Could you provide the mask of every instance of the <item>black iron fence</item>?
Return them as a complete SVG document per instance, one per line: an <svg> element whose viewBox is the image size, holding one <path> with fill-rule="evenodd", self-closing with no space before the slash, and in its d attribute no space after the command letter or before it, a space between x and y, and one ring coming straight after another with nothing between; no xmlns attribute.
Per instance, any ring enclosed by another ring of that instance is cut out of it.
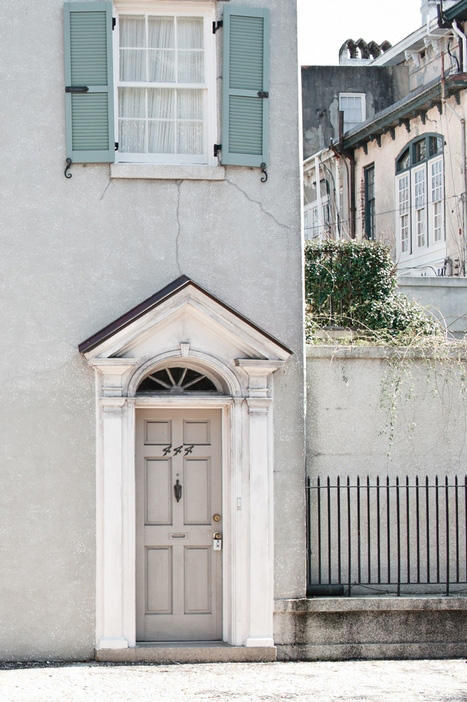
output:
<svg viewBox="0 0 467 702"><path fill-rule="evenodd" d="M445 477L439 478L357 478L353 481L348 477L307 479L308 596L328 595L387 594L467 594L467 477Z"/></svg>

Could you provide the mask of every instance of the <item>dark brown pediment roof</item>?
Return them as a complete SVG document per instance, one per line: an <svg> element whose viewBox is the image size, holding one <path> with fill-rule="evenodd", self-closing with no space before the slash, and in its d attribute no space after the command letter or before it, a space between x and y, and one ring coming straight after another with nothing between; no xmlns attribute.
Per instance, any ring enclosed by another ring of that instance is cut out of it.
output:
<svg viewBox="0 0 467 702"><path fill-rule="evenodd" d="M101 343L145 314L187 287L191 286L198 290L247 324L268 339L276 344L288 353L294 353L280 341L256 325L237 311L203 288L185 275L178 278L121 316L99 331L78 345L78 349L82 354L93 349Z"/></svg>

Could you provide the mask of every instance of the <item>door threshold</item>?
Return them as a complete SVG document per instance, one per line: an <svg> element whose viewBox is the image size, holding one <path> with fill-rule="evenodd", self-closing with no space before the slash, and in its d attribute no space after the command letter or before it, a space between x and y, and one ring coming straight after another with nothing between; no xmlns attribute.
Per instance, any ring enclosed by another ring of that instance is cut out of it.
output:
<svg viewBox="0 0 467 702"><path fill-rule="evenodd" d="M209 663L232 662L268 662L277 660L277 650L275 646L265 647L254 647L234 646L221 641L190 641L186 642L138 642L135 648L121 649L100 649L95 652L96 661L106 662L127 663L167 664L176 663Z"/></svg>

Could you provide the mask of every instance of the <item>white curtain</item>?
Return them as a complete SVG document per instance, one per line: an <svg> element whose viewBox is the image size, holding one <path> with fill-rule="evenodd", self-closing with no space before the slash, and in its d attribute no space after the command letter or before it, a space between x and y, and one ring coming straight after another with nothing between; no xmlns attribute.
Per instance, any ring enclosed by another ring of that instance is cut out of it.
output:
<svg viewBox="0 0 467 702"><path fill-rule="evenodd" d="M204 138L204 89L177 88L176 84L204 84L204 52L203 19L187 17L121 16L119 21L120 39L120 82L137 82L167 84L171 87L119 87L119 151L130 153L179 154L202 154Z"/></svg>

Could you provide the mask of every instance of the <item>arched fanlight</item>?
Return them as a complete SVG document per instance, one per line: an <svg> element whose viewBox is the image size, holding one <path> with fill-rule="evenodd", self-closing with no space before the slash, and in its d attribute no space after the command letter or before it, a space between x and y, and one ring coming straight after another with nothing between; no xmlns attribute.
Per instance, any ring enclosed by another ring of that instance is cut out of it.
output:
<svg viewBox="0 0 467 702"><path fill-rule="evenodd" d="M177 395L203 393L214 393L219 394L223 391L210 378L198 371L188 367L167 367L151 373L142 380L137 390L137 394L164 394Z"/></svg>

